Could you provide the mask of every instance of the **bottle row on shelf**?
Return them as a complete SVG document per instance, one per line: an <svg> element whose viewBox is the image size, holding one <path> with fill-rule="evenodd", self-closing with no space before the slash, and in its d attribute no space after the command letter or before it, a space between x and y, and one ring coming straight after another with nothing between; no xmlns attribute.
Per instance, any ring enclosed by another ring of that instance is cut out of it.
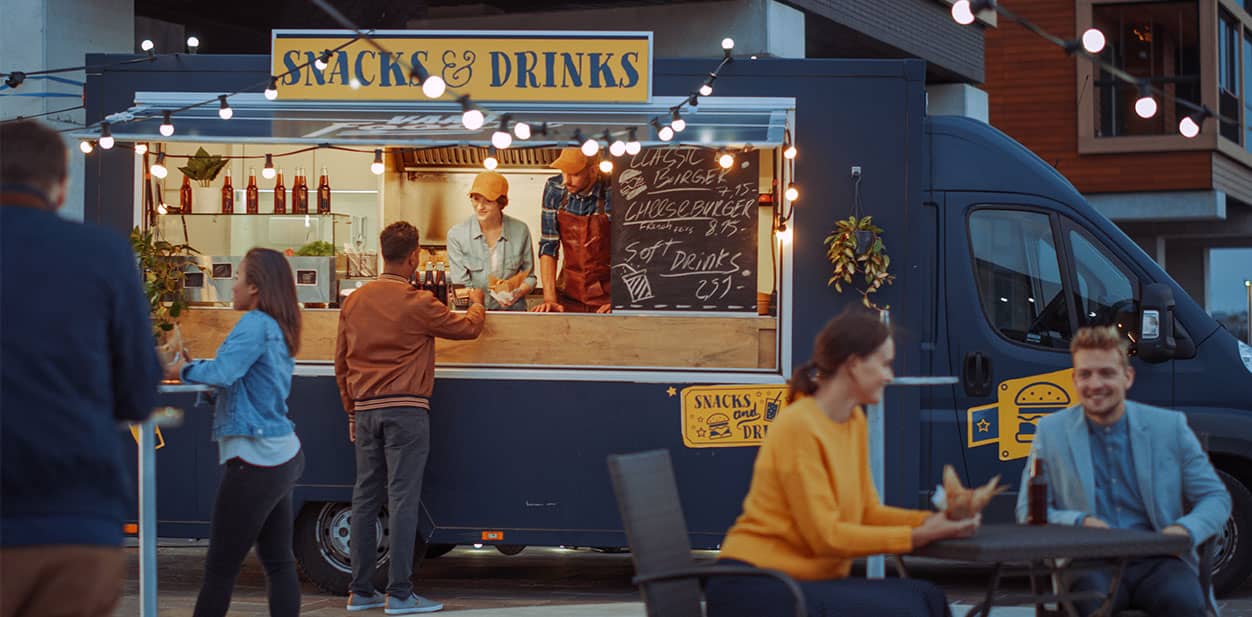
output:
<svg viewBox="0 0 1252 617"><path fill-rule="evenodd" d="M296 214L309 214L309 188L303 168L297 168L291 191L291 213ZM327 168L323 168L315 196L316 214L331 214L331 190ZM245 192L245 213L250 214L260 214L259 196L260 192L257 184L255 167L250 170L248 183ZM283 171L277 170L273 193L273 214L287 214L287 188L284 183ZM222 214L233 214L235 210L235 191L230 173L228 169L220 193L220 206ZM179 198L181 212L192 212L193 192L189 176L184 175Z"/></svg>

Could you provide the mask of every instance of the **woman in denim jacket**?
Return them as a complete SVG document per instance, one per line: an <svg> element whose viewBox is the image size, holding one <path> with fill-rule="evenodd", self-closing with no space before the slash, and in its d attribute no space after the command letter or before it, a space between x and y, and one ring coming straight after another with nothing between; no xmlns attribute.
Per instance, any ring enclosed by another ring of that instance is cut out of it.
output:
<svg viewBox="0 0 1252 617"><path fill-rule="evenodd" d="M215 359L176 363L167 369L167 377L179 377L183 382L211 385L217 387L212 436L219 446L219 460L224 466L211 520L211 535L202 585L194 611L195 617L219 617L227 614L235 581L245 556L254 544L267 576L270 616L283 617L299 615L300 591L292 548L292 488L304 469L304 456L292 422L287 417L287 403L300 337L301 319L293 276L286 258L274 250L254 248L241 261L233 291L233 308L246 312L218 349Z"/></svg>
<svg viewBox="0 0 1252 617"><path fill-rule="evenodd" d="M527 311L525 298L536 286L533 251L529 229L523 221L503 214L503 210L508 204L508 181L499 172L487 171L476 175L469 193L473 214L464 221L452 227L447 234L447 250L451 283L484 290L486 310Z"/></svg>

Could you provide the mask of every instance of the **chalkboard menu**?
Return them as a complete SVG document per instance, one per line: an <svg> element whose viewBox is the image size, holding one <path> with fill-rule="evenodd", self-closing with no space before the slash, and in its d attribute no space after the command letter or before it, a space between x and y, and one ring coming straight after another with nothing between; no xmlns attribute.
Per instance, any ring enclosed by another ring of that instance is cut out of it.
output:
<svg viewBox="0 0 1252 617"><path fill-rule="evenodd" d="M612 230L612 302L615 310L754 311L756 304L759 171L759 151L735 154L733 166L724 170L718 163L716 150L697 148L656 148L625 158L615 167Z"/></svg>

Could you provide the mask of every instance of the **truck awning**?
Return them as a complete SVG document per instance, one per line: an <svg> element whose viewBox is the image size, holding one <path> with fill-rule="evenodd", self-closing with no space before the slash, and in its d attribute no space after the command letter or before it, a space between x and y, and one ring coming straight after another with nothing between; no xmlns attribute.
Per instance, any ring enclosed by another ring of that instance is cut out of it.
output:
<svg viewBox="0 0 1252 617"><path fill-rule="evenodd" d="M455 102L419 101L271 101L258 93L236 94L228 99L234 115L229 121L220 119L216 102L174 114L175 134L166 138L158 132L164 113L212 98L215 93L138 92L132 108L111 118L111 132L118 141L293 143L414 147L489 146L492 133L500 127L500 114L508 112L513 122L526 121L536 130L543 121L560 132L559 137L537 135L524 142L516 139L514 146L546 147L568 144L577 128L586 138L599 137L608 129L617 139L629 127L638 127L637 138L644 146L687 144L716 147L769 146L782 144L788 112L795 109L794 98L703 97L697 107L684 107L683 115L688 127L672 141L662 143L650 123L654 118L668 125L671 107L678 105L684 97L656 97L647 104L611 104L493 103L482 128L474 132L461 125L461 106ZM77 138L92 139L99 135L95 130L75 132Z"/></svg>

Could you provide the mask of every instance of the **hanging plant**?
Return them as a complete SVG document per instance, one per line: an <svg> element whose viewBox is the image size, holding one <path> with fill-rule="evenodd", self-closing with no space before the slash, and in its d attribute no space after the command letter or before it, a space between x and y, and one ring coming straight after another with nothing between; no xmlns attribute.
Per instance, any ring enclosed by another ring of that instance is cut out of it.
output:
<svg viewBox="0 0 1252 617"><path fill-rule="evenodd" d="M190 179L199 182L201 187L209 187L211 183L230 161L219 155L211 155L201 146L194 156L190 157L186 166L179 167L180 171Z"/></svg>
<svg viewBox="0 0 1252 617"><path fill-rule="evenodd" d="M845 286L855 290L862 295L862 303L867 307L881 311L889 309L889 306L879 306L871 300L871 295L893 282L895 276L889 273L890 259L881 236L884 229L874 225L872 215L861 216L860 173L854 172L854 195L852 215L848 218L836 220L835 228L825 239L827 256L833 267L832 275L828 280L828 284L841 294Z"/></svg>
<svg viewBox="0 0 1252 617"><path fill-rule="evenodd" d="M189 265L200 267L189 258L199 253L187 244L176 245L157 238L152 229L144 230L135 227L130 234L132 248L136 254L143 279L145 292L149 305L154 337L159 344L175 328L181 315L188 307L187 300L182 292L185 279L185 268Z"/></svg>

